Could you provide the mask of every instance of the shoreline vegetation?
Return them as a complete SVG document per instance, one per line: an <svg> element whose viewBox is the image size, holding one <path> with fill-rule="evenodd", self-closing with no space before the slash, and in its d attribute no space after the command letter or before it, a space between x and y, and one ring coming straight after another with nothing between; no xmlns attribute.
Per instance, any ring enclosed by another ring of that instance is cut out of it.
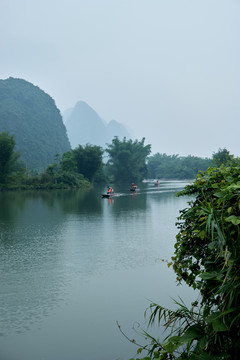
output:
<svg viewBox="0 0 240 360"><path fill-rule="evenodd" d="M66 152L62 155L56 154L53 163L48 165L44 170L29 168L27 163L21 157L21 153L15 150L15 136L3 131L0 135L0 191L10 190L73 189L90 188L93 184L124 183L139 183L148 178L154 179L171 180L180 180L189 179L194 180L199 171L206 171L210 166L216 166L234 157L225 149L219 149L217 153L214 153L212 159L205 158L205 159L193 156L181 157L178 155L157 154L151 155L151 145L144 145L145 137L141 141L126 140L126 137L121 141L115 136L111 144L107 144L106 150L99 146L88 144L84 146L80 145L76 148ZM107 157L107 162L102 161L104 157Z"/></svg>
<svg viewBox="0 0 240 360"><path fill-rule="evenodd" d="M189 309L180 298L173 301L174 310L164 308L159 304L151 303L145 314L148 325L148 331L142 330L144 346L124 335L129 341L135 344L138 348L135 360L173 360L177 359L192 360L208 360L212 359L235 360L239 359L240 343L240 273L239 265L240 249L240 158L231 158L216 167L210 167L207 171L198 173L194 182L179 192L176 196L190 196L188 207L180 211L180 215L176 224L178 231L176 238L174 253L170 261L166 261L168 267L172 267L176 275L176 280L180 285L183 281L189 286L196 290L199 295ZM161 341L151 335L151 329L153 325L157 326L161 335L164 331L168 335ZM145 352L146 356L138 358Z"/></svg>

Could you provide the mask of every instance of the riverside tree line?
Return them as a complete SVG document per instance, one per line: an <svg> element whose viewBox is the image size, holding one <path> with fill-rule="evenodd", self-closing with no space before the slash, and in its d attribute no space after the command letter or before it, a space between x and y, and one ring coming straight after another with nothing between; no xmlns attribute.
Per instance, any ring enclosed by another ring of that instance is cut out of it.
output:
<svg viewBox="0 0 240 360"><path fill-rule="evenodd" d="M45 170L40 173L33 169L28 169L26 164L21 159L21 154L15 151L15 141L14 136L6 132L0 133L0 189L33 189L74 188L89 187L93 182L100 183L134 182L138 183L147 178L172 179L194 179L199 170L204 171L210 166L231 158L231 156L226 149L220 149L211 159L192 156L182 157L176 155L156 154L150 157L151 151L151 145L145 145L145 139L132 141L125 138L121 141L118 137L114 137L111 143L104 149L99 146L88 144L84 146L80 145L76 148L66 152L61 156L56 153L54 163L47 166Z"/></svg>

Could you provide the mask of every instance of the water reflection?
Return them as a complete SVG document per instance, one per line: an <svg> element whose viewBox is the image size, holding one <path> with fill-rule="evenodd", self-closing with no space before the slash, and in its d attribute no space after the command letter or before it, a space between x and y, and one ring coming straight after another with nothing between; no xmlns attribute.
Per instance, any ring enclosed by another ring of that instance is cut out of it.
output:
<svg viewBox="0 0 240 360"><path fill-rule="evenodd" d="M122 213L131 213L135 211L146 211L147 203L146 198L146 194L135 194L136 195L129 194L123 195L118 197L114 197L114 201L113 212L114 213L118 216Z"/></svg>
<svg viewBox="0 0 240 360"><path fill-rule="evenodd" d="M19 333L29 330L31 325L39 321L55 309L65 296L67 284L71 282L71 275L74 269L72 264L76 258L75 254L69 261L68 255L72 256L68 250L71 243L71 238L75 230L68 227L69 215L76 214L81 233L86 231L87 243L90 239L92 229L88 219L86 229L84 225L86 219L102 212L101 200L94 191L27 191L25 192L12 192L0 194L0 256L1 290L0 303L1 333L5 335L13 331ZM91 264L90 258L85 256L83 251L83 263ZM89 265L84 271L91 273ZM67 249L65 248L67 239Z"/></svg>
<svg viewBox="0 0 240 360"><path fill-rule="evenodd" d="M82 214L83 213L100 214L102 210L101 203L101 199L99 195L98 197L98 193L95 189L91 189L89 190L82 190L68 191L62 192L61 200L59 201L60 205L65 213L68 214L74 213L78 213Z"/></svg>
<svg viewBox="0 0 240 360"><path fill-rule="evenodd" d="M106 342L106 349L120 355L123 341L116 329L116 338L111 338L116 319L121 320L129 318L130 301L132 304L131 313L139 307L142 315L144 307L141 299L145 299L157 290L152 280L151 266L155 266L159 259L168 257L172 254L176 230L174 226L179 209L186 207L186 201L175 197L174 193L186 184L166 182L157 187L151 183L141 184L136 194L132 194L128 188L115 188L117 195L111 199L102 199L101 194L105 191L100 187L85 191L60 191L16 192L0 194L0 265L1 281L0 304L0 332L5 338L1 340L1 345L11 353L11 344L13 340L19 355L13 360L39 360L43 358L50 360L66 360L61 353L68 338L68 360L79 359L79 353L84 354L84 346L87 350L84 359L95 359L94 351L89 354L91 336L99 339L100 345ZM163 279L159 273L159 284L167 279L166 272ZM103 353L101 360L114 359ZM35 337L34 333L39 325L40 333ZM103 324L109 324L101 331ZM143 280L146 284L141 288ZM167 288L168 284L161 286Z"/></svg>
<svg viewBox="0 0 240 360"><path fill-rule="evenodd" d="M7 222L16 219L20 211L22 211L22 210L24 206L24 202L21 200L23 196L19 196L20 192L8 192L10 193L2 192L4 193L0 193L0 205L1 203L0 210L0 224L2 228L6 223Z"/></svg>
<svg viewBox="0 0 240 360"><path fill-rule="evenodd" d="M4 201L1 205L2 210L5 202L7 212L2 211L0 215L0 228L1 232L0 245L0 262L1 284L0 309L1 327L1 333L6 334L13 332L21 332L30 329L32 324L48 314L56 305L64 293L64 273L61 268L61 236L62 228L61 224L58 220L61 216L61 212L57 203L49 203L48 199L44 195L32 196L28 193L3 194Z"/></svg>

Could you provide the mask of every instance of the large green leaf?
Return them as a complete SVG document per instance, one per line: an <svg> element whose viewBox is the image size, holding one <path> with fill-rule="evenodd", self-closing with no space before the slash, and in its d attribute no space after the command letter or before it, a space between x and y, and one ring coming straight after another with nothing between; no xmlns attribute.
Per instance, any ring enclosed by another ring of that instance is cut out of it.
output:
<svg viewBox="0 0 240 360"><path fill-rule="evenodd" d="M201 338L204 334L204 330L203 329L199 324L195 324L195 325L190 326L186 331L181 337L181 341L188 342L197 339Z"/></svg>
<svg viewBox="0 0 240 360"><path fill-rule="evenodd" d="M231 222L233 223L231 224L238 225L240 224L240 218L234 215L229 216L227 219L226 217L226 221Z"/></svg>
<svg viewBox="0 0 240 360"><path fill-rule="evenodd" d="M184 344L188 343L190 344L191 342L204 336L204 331L202 327L198 324L197 324L190 326L182 336L174 336L168 339L168 341L163 344L162 345L165 350L171 354Z"/></svg>
<svg viewBox="0 0 240 360"><path fill-rule="evenodd" d="M228 328L224 323L222 318L218 318L218 319L213 320L212 324L214 331L218 332L227 331L228 329Z"/></svg>
<svg viewBox="0 0 240 360"><path fill-rule="evenodd" d="M222 279L223 276L221 272L214 271L212 272L205 272L200 274L199 277L203 279L204 280L218 280Z"/></svg>
<svg viewBox="0 0 240 360"><path fill-rule="evenodd" d="M223 321L223 316L224 314L220 312L213 312L207 317L206 321L208 324L212 324L213 329L215 332L219 332L226 331L229 329Z"/></svg>
<svg viewBox="0 0 240 360"><path fill-rule="evenodd" d="M180 346L182 345L180 338L180 336L174 336L170 338L169 337L168 341L162 344L163 349L165 350L171 354Z"/></svg>

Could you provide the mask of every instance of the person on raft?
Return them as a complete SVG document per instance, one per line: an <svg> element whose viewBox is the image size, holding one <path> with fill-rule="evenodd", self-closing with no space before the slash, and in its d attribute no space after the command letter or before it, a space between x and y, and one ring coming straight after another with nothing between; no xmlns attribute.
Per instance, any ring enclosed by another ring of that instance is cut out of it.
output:
<svg viewBox="0 0 240 360"><path fill-rule="evenodd" d="M107 194L112 194L113 192L113 190L111 186L108 186Z"/></svg>
<svg viewBox="0 0 240 360"><path fill-rule="evenodd" d="M138 187L134 184L136 183L132 183L132 190L136 190L137 188Z"/></svg>

